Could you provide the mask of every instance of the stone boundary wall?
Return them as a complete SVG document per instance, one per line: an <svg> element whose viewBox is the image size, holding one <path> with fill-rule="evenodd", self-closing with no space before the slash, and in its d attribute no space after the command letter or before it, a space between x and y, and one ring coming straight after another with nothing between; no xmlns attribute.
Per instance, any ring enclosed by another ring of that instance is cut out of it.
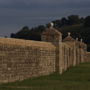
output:
<svg viewBox="0 0 90 90"><path fill-rule="evenodd" d="M70 67L74 66L80 63L87 62L85 61L90 61L90 52L87 52L87 55L86 52L85 46L80 44L81 43L76 43L76 41L72 42L67 41L61 42L57 42L50 40L53 42L44 42L40 41L25 40L9 38L0 38L0 83L13 82L23 80L29 78L36 77L44 75L48 75L52 73L57 72L61 74L65 71ZM81 47L82 46L84 47Z"/></svg>
<svg viewBox="0 0 90 90"><path fill-rule="evenodd" d="M74 60L74 51L72 47L65 43L63 43L62 48L62 70L65 71L70 67L73 66Z"/></svg>
<svg viewBox="0 0 90 90"><path fill-rule="evenodd" d="M87 52L86 55L86 61L89 62L90 62L90 52Z"/></svg>
<svg viewBox="0 0 90 90"><path fill-rule="evenodd" d="M56 50L55 46L50 43L42 42L40 42L28 40L13 39L7 38L0 38L0 81L1 83L12 82L19 80L23 80L31 77L35 77L44 75L48 75L54 72L55 72L55 66L56 54Z"/></svg>

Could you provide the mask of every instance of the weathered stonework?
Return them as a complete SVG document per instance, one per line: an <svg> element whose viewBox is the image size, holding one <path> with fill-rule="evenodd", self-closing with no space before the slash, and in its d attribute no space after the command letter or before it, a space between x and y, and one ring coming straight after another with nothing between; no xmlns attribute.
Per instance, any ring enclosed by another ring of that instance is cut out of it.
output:
<svg viewBox="0 0 90 90"><path fill-rule="evenodd" d="M86 52L86 56L85 60L88 62L90 62L90 52Z"/></svg>
<svg viewBox="0 0 90 90"><path fill-rule="evenodd" d="M85 62L90 60L90 53L87 53L86 48L88 47L83 42L75 40L70 36L70 32L68 35L63 41L62 38L62 34L52 27L50 27L46 29L47 30L43 32L41 36L42 41L41 42L28 40L13 39L9 38L0 38L0 83L12 82L20 80L23 80L28 78L40 76L44 75L48 75L52 73L56 72L61 74L69 68L69 67L77 65L77 64Z"/></svg>
<svg viewBox="0 0 90 90"><path fill-rule="evenodd" d="M43 75L47 75L51 73L55 72L55 55L56 57L55 48L51 43L39 42L31 41L27 41L15 39L7 39L1 38L0 41L0 82L12 82L18 80L22 80L27 78L39 76Z"/></svg>

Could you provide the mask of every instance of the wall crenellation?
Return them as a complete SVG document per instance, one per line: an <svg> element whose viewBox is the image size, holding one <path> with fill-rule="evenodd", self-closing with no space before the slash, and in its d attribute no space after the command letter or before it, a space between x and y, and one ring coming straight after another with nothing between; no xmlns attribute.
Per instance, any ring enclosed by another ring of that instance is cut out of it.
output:
<svg viewBox="0 0 90 90"><path fill-rule="evenodd" d="M69 68L69 67L74 66L80 63L82 63L88 61L89 61L90 57L89 58L90 54L86 51L87 45L82 42L75 40L70 36L70 32L68 35L63 41L62 38L62 34L59 32L54 28L49 27L42 33L41 37L42 41L40 42L41 41L24 40L18 39L4 38L0 38L0 83L13 82L20 80L23 80L29 78L36 77L44 75L48 75L52 73L57 72L61 74Z"/></svg>

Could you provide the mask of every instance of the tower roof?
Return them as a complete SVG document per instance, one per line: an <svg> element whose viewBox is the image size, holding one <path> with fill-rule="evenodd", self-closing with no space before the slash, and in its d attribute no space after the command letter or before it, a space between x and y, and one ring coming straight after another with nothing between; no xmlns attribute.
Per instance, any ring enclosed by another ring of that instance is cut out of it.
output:
<svg viewBox="0 0 90 90"><path fill-rule="evenodd" d="M56 29L52 27L48 28L41 34L44 35L61 35L61 33Z"/></svg>
<svg viewBox="0 0 90 90"><path fill-rule="evenodd" d="M69 32L68 31L68 36L63 40L64 42L67 41L75 41L75 39L71 37L71 33Z"/></svg>

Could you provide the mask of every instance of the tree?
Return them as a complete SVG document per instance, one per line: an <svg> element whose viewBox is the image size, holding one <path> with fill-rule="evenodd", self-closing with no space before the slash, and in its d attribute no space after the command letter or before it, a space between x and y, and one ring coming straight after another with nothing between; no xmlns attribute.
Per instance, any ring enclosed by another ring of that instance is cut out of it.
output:
<svg viewBox="0 0 90 90"><path fill-rule="evenodd" d="M20 31L15 34L19 34L24 33L28 31L29 31L29 27L28 26L24 26Z"/></svg>
<svg viewBox="0 0 90 90"><path fill-rule="evenodd" d="M90 27L90 16L87 16L85 19L84 27L85 26L86 27Z"/></svg>
<svg viewBox="0 0 90 90"><path fill-rule="evenodd" d="M81 17L80 19L80 23L83 24L84 24L85 18Z"/></svg>
<svg viewBox="0 0 90 90"><path fill-rule="evenodd" d="M51 22L55 23L54 24L54 27L56 27L60 28L62 26L61 23L62 25L61 20L56 20Z"/></svg>
<svg viewBox="0 0 90 90"><path fill-rule="evenodd" d="M11 33L11 38L18 38L21 39L19 38L23 39L27 39L27 35L29 32L29 27L28 26L24 26L21 30L14 34L15 33Z"/></svg>
<svg viewBox="0 0 90 90"><path fill-rule="evenodd" d="M68 21L64 16L61 20L61 24L62 26L66 26L68 23Z"/></svg>
<svg viewBox="0 0 90 90"><path fill-rule="evenodd" d="M11 33L10 37L13 38L15 38L15 34L13 33Z"/></svg>
<svg viewBox="0 0 90 90"><path fill-rule="evenodd" d="M68 23L71 25L76 24L80 24L80 20L78 15L70 15L72 16L68 16Z"/></svg>

